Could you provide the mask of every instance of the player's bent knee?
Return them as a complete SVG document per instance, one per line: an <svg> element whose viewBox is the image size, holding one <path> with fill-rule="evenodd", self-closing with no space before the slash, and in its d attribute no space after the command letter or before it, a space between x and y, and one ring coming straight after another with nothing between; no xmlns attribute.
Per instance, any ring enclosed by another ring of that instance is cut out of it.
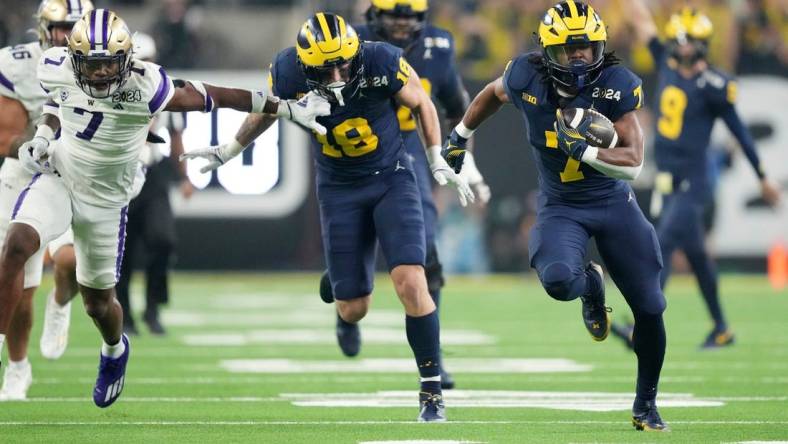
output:
<svg viewBox="0 0 788 444"><path fill-rule="evenodd" d="M581 295L573 293L573 285L575 281L580 275L572 271L568 264L561 262L554 262L545 267L540 274L540 279L542 284L548 295L557 300L564 301L569 301L575 299Z"/></svg>
<svg viewBox="0 0 788 444"><path fill-rule="evenodd" d="M76 269L76 258L73 246L68 245L59 248L52 257L54 266L55 273L65 273L74 274Z"/></svg>
<svg viewBox="0 0 788 444"><path fill-rule="evenodd" d="M362 297L349 300L336 300L338 315L347 322L354 323L358 322L365 317L368 311L370 302L370 296L369 295Z"/></svg>
<svg viewBox="0 0 788 444"><path fill-rule="evenodd" d="M21 266L37 251L40 244L38 232L32 227L26 224L15 223L10 226L2 251L2 259L4 263L8 265Z"/></svg>

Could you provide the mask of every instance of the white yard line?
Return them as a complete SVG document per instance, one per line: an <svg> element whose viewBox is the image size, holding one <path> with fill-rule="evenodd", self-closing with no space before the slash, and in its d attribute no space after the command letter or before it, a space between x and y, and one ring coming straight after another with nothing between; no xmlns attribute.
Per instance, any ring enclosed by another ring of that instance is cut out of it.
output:
<svg viewBox="0 0 788 444"><path fill-rule="evenodd" d="M220 367L232 373L330 373L334 372L351 373L413 373L415 369L414 360L407 359L368 359L335 361L321 360L261 359L233 359L220 361ZM447 359L445 361L448 368L457 373L548 373L571 372L587 372L591 370L591 366L577 363L571 360L565 359Z"/></svg>
<svg viewBox="0 0 788 444"><path fill-rule="evenodd" d="M297 426L328 425L348 426L369 425L380 425L384 426L397 425L421 425L413 421L116 421L0 421L0 425L7 426L85 426L110 425L114 427L119 426L254 426L284 426L293 425ZM626 421L586 420L568 421L508 421L504 420L500 421L493 420L487 421L450 421L436 426L447 425L613 425L626 423ZM788 421L764 421L760 420L748 421L739 420L734 421L683 420L685 421L670 421L670 424L683 425L739 425L752 426L775 425L787 425Z"/></svg>

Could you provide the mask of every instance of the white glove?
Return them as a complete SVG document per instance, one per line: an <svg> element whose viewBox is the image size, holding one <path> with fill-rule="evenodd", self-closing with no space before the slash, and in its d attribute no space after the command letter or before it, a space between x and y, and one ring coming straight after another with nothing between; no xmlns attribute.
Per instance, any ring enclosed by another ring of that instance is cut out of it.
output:
<svg viewBox="0 0 788 444"><path fill-rule="evenodd" d="M316 132L321 135L325 135L327 131L325 127L320 124L316 121L317 117L330 115L331 111L330 103L324 98L313 92L310 92L298 100L283 100L279 102L277 114Z"/></svg>
<svg viewBox="0 0 788 444"><path fill-rule="evenodd" d="M34 174L39 173L57 173L51 161L52 152L50 143L54 138L54 131L47 125L40 125L35 134L34 138L20 146L18 152L18 157L24 168L29 172Z"/></svg>
<svg viewBox="0 0 788 444"><path fill-rule="evenodd" d="M465 179L454 173L453 169L448 164L443 158L440 153L441 149L441 145L435 145L427 148L427 156L433 176L440 186L444 186L449 183L457 188L458 195L460 202L463 207L467 206L468 202L475 202L475 196Z"/></svg>
<svg viewBox="0 0 788 444"><path fill-rule="evenodd" d="M486 183L481 173L476 166L474 157L469 150L465 155L464 161L459 176L465 179L479 198L482 204L487 204L491 197L491 192L490 188Z"/></svg>
<svg viewBox="0 0 788 444"><path fill-rule="evenodd" d="M200 169L201 174L214 170L242 152L246 148L239 144L234 138L231 142L216 146L212 146L205 148L194 150L181 154L179 158L180 161L202 158L208 160L208 164Z"/></svg>

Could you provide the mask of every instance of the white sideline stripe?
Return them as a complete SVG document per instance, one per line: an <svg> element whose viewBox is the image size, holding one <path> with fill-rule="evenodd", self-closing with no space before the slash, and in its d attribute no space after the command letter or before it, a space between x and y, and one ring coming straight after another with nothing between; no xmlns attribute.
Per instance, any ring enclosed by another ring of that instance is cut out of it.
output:
<svg viewBox="0 0 788 444"><path fill-rule="evenodd" d="M181 337L183 343L190 346L236 346L256 344L336 344L336 337L329 330L311 328L313 329L278 329L256 330L240 333L234 333L188 334ZM441 333L441 345L490 345L496 342L494 337L477 331L444 329ZM368 344L407 344L405 329L400 326L396 328L363 328L364 342Z"/></svg>
<svg viewBox="0 0 788 444"><path fill-rule="evenodd" d="M220 367L232 373L330 373L334 372L353 373L412 373L416 370L413 359L370 359L331 361L325 360L257 359L231 359L219 361ZM457 373L546 373L569 372L589 372L593 366L578 363L568 359L445 359L447 367Z"/></svg>
<svg viewBox="0 0 788 444"><path fill-rule="evenodd" d="M453 408L471 407L476 408L537 408L565 410L603 412L614 411L630 411L633 397L631 393L577 392L510 391L458 390L444 392L446 403ZM407 407L413 405L413 393L409 391L379 391L375 393L283 393L281 397L291 399L293 405L304 407L358 407L376 408ZM725 404L720 401L696 398L692 394L680 393L661 393L659 399L659 407L719 407Z"/></svg>
<svg viewBox="0 0 788 444"><path fill-rule="evenodd" d="M366 425L420 425L414 421L102 421L0 421L0 425L9 426L49 426L53 425L72 426L122 426L127 425L176 426L200 426L205 425L228 426L305 425L345 425L349 426ZM584 425L619 425L627 423L623 421L586 420L568 421L526 421L498 421L494 420L486 421L456 421L450 420L440 425ZM750 425L754 426L771 425L787 425L788 421L739 420L731 421L687 420L674 421L669 424L692 425Z"/></svg>

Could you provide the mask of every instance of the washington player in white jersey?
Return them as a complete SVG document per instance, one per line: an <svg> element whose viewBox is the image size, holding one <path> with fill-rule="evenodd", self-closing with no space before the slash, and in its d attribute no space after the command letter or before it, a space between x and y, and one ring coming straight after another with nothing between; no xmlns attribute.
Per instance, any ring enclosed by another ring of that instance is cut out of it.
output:
<svg viewBox="0 0 788 444"><path fill-rule="evenodd" d="M4 240L17 197L31 180L32 175L16 160L18 147L28 138L27 133L39 117L46 97L35 74L39 59L46 48L65 46L68 34L83 14L95 8L89 0L43 0L36 15L38 22L38 41L0 49L0 152L6 158L0 170L0 246ZM0 401L25 399L27 391L32 381L32 369L27 357L27 352L33 317L33 296L41 281L44 251L42 247L25 264L23 288L21 298L15 309L8 334L8 351L10 362L4 373ZM70 312L70 300L77 292L73 243L71 229L49 244L50 255L54 258L55 287L47 297L45 332L41 339L41 351L43 356L50 359L58 359L65 350Z"/></svg>
<svg viewBox="0 0 788 444"><path fill-rule="evenodd" d="M283 101L264 92L217 87L195 81L174 83L159 65L133 59L132 35L123 20L111 11L96 8L76 23L69 37L67 48L51 48L44 53L38 65L38 78L49 96L34 138L19 148L20 159L27 169L38 172L18 198L0 261L0 341L9 328L10 314L18 299L14 290L21 284L21 272L26 261L39 247L72 227L77 261L76 274L85 307L103 337L98 375L93 392L94 403L100 407L110 406L121 394L130 349L128 338L122 334L122 310L115 297L114 289L124 246L126 213L141 150L146 139L151 119L163 111L210 111L217 107L279 115L324 134L326 130L314 120L330 112L329 103L312 95L299 100Z"/></svg>

